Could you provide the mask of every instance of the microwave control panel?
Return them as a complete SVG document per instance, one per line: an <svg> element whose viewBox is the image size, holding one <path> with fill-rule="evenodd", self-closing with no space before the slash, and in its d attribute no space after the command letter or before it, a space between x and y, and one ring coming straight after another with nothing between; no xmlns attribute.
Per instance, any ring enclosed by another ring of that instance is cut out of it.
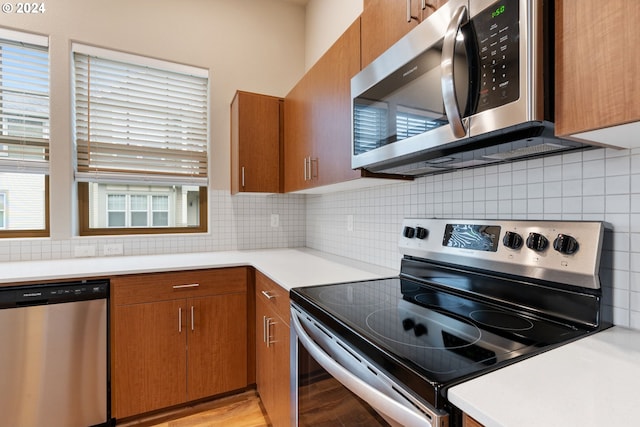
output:
<svg viewBox="0 0 640 427"><path fill-rule="evenodd" d="M517 100L519 95L519 17L518 2L503 1L495 3L472 18L478 50L478 62L479 92L476 112L482 112Z"/></svg>

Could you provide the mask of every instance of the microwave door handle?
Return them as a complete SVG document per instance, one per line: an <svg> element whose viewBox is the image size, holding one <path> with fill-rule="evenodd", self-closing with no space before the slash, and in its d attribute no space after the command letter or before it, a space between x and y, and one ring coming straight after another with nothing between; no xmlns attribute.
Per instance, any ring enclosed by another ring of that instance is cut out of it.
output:
<svg viewBox="0 0 640 427"><path fill-rule="evenodd" d="M315 343L303 328L296 312L293 308L291 311L291 324L298 339L315 361L320 365L333 377L351 391L362 399L375 410L397 422L401 425L422 426L432 426L431 421L423 415L410 409L395 401L378 390L374 388L350 372L338 363Z"/></svg>
<svg viewBox="0 0 640 427"><path fill-rule="evenodd" d="M456 92L454 76L454 60L456 37L461 26L467 18L467 10L466 6L460 6L455 12L445 34L442 49L441 66L442 74L441 79L443 100L446 115L455 137L460 138L465 136L466 132L456 100Z"/></svg>

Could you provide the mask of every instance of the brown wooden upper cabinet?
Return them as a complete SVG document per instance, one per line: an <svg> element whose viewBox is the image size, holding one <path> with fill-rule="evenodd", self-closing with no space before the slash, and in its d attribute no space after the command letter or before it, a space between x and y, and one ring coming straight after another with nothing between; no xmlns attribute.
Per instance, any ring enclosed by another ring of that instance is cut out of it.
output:
<svg viewBox="0 0 640 427"><path fill-rule="evenodd" d="M637 75L640 70L640 56L637 51L640 40L640 2L624 0L612 0L605 3L595 0L582 0L578 1L556 0L556 78L555 87L556 95L555 130L557 135L613 144L619 142L621 146L629 147L638 139L622 136L621 129L627 128L627 136L635 126L635 134L640 128L640 80ZM596 130L603 130L595 133L583 134Z"/></svg>
<svg viewBox="0 0 640 427"><path fill-rule="evenodd" d="M369 0L365 5L361 18L362 22L362 69L370 63L442 5L448 0Z"/></svg>
<svg viewBox="0 0 640 427"><path fill-rule="evenodd" d="M283 99L267 95L238 91L235 95L231 104L231 193L248 192L279 193L283 191L283 158L282 153L284 116L283 111Z"/></svg>
<svg viewBox="0 0 640 427"><path fill-rule="evenodd" d="M360 19L357 19L303 77L285 98L284 105L286 119L284 125L285 142L284 153L285 165L284 190L288 192L341 182L361 177L361 172L351 170L351 108L350 81L353 76L360 71Z"/></svg>

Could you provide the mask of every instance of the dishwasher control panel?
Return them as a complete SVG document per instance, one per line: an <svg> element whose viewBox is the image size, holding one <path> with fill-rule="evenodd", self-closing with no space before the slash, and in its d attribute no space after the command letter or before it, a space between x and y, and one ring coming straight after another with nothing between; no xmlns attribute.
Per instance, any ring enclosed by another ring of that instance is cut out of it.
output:
<svg viewBox="0 0 640 427"><path fill-rule="evenodd" d="M88 280L80 281L39 284L0 287L0 308L13 308L25 306L41 305L107 298L109 293L109 280Z"/></svg>

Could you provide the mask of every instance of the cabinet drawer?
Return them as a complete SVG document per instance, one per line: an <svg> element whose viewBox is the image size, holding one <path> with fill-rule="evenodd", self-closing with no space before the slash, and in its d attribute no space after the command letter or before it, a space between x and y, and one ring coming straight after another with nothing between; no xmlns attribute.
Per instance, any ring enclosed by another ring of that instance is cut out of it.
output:
<svg viewBox="0 0 640 427"><path fill-rule="evenodd" d="M279 285L258 271L256 271L256 298L266 301L267 305L268 306L273 308L278 316L289 326L290 309L289 302L289 293Z"/></svg>
<svg viewBox="0 0 640 427"><path fill-rule="evenodd" d="M112 305L122 305L214 295L242 292L246 292L247 284L246 280L247 276L246 267L227 268L174 272L141 274L118 276L111 279L111 287Z"/></svg>

